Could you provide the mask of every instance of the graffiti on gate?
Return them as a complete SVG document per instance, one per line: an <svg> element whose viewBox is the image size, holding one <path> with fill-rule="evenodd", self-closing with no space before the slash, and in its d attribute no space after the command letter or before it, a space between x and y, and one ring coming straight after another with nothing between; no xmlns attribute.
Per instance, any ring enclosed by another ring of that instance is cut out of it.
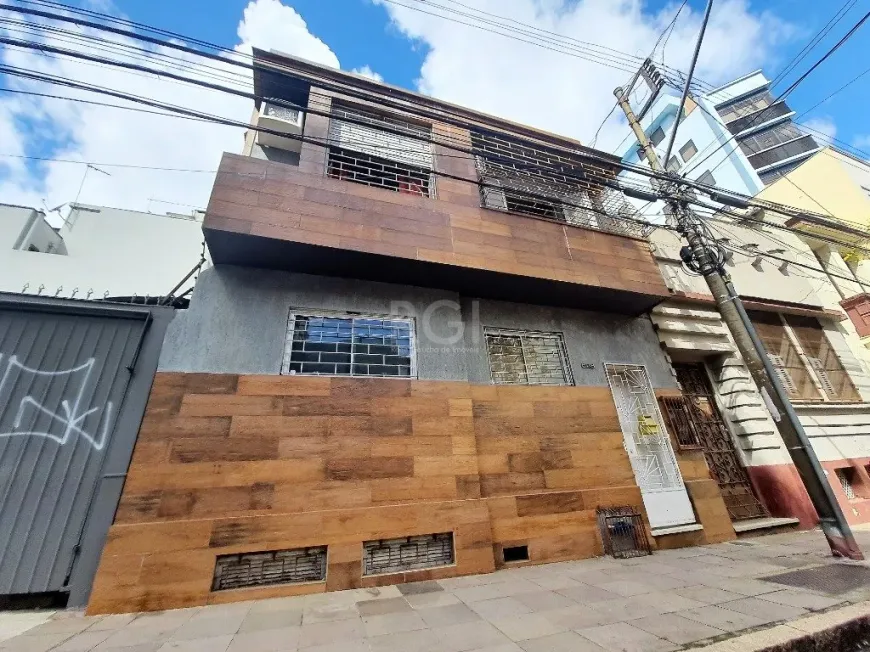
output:
<svg viewBox="0 0 870 652"><path fill-rule="evenodd" d="M31 375L32 384L40 381L44 384L63 383L63 391L58 404L49 407L31 394L21 397L12 424L12 431L0 432L0 438L21 437L36 437L50 439L63 446L75 435L84 439L97 452L104 448L109 431L113 407L112 402L107 402L104 408L96 407L86 408L84 397L96 362L93 357L78 366L63 370L49 371L31 368L23 364L14 355L8 357L0 382L0 406L12 399L13 387L20 386L22 376ZM98 435L91 434L82 427L86 418L103 410L103 427ZM48 423L40 430L32 429L20 429L25 417L36 417L40 415L49 417ZM0 366L4 357L0 353Z"/></svg>

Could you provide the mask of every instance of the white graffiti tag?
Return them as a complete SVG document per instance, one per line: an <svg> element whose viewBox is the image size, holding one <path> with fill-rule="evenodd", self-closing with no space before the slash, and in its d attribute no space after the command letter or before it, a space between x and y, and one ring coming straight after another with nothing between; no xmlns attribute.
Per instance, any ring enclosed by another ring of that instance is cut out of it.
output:
<svg viewBox="0 0 870 652"><path fill-rule="evenodd" d="M105 445L111 421L112 402L107 402L104 411L102 432L96 437L83 429L83 422L91 415L99 412L101 408L95 407L85 410L82 405L83 397L95 365L95 358L90 358L82 365L65 370L47 371L28 367L19 362L16 356L10 356L0 382L0 403L13 397L3 395L8 391L11 395L13 383L13 374L30 374L49 383L58 382L68 383L77 374L81 381L72 401L63 398L55 409L50 409L30 395L21 398L10 432L0 432L0 438L33 436L50 439L61 445L66 444L74 434L87 441L94 450L101 451ZM30 409L47 416L52 420L43 430L19 430L25 417ZM56 434L48 431L55 422L62 426L61 434ZM10 388L5 389L8 381ZM0 355L0 363L4 356Z"/></svg>

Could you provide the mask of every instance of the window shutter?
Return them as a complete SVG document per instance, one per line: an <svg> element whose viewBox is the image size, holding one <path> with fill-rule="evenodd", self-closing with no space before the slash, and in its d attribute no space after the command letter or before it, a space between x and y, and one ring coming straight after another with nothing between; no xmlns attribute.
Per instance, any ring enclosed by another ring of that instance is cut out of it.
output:
<svg viewBox="0 0 870 652"><path fill-rule="evenodd" d="M796 396L799 394L798 390L790 374L784 365L784 362L781 356L772 354L767 354L774 367L777 376L790 396Z"/></svg>
<svg viewBox="0 0 870 652"><path fill-rule="evenodd" d="M835 399L839 398L839 394L831 381L823 363L820 359L812 357L807 358L817 377L824 391L828 396L829 399Z"/></svg>
<svg viewBox="0 0 870 652"><path fill-rule="evenodd" d="M433 167L431 144L414 138L380 130L374 118L342 109L341 115L374 122L371 126L343 121L334 115L330 118L328 139L331 145L345 149L363 153L389 160L410 164L429 169ZM385 122L391 128L400 128L399 125Z"/></svg>

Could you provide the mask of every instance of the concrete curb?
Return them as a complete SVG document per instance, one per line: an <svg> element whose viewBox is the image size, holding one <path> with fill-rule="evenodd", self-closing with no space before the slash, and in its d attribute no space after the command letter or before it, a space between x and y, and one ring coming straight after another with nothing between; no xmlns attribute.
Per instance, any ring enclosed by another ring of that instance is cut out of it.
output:
<svg viewBox="0 0 870 652"><path fill-rule="evenodd" d="M858 618L865 617L870 613L870 601L864 601L828 611L824 613L813 614L785 624L781 624L769 629L754 632L702 647L691 649L706 652L757 652L773 646L782 644L799 639L809 634L815 634L841 625Z"/></svg>

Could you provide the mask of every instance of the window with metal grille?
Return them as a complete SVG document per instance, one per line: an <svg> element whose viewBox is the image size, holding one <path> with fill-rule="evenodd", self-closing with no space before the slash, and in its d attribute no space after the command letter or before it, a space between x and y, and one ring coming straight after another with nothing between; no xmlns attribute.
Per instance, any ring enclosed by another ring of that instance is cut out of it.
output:
<svg viewBox="0 0 870 652"><path fill-rule="evenodd" d="M813 318L790 315L785 315L784 319L794 334L801 349L828 399L838 401L860 401L860 396L838 357L832 348L819 321Z"/></svg>
<svg viewBox="0 0 870 652"><path fill-rule="evenodd" d="M701 175L697 178L697 182L701 184L712 186L716 186L716 180L711 171L707 170Z"/></svg>
<svg viewBox="0 0 870 652"><path fill-rule="evenodd" d="M679 151L682 158L684 162L688 162L698 151L696 146L692 140L690 140L681 147Z"/></svg>
<svg viewBox="0 0 870 652"><path fill-rule="evenodd" d="M324 581L326 576L327 546L258 552L218 556L215 567L212 590L216 591L272 585L314 582Z"/></svg>
<svg viewBox="0 0 870 652"><path fill-rule="evenodd" d="M665 140L665 133L662 127L660 126L653 131L650 135L650 140L653 146L656 147Z"/></svg>
<svg viewBox="0 0 870 652"><path fill-rule="evenodd" d="M472 131L471 138L480 183L481 205L486 208L534 216L598 230L644 238L650 230L636 210L621 193L601 185L603 180L613 180L613 170L565 152L564 154L542 146L501 135Z"/></svg>
<svg viewBox="0 0 870 652"><path fill-rule="evenodd" d="M286 374L308 374L395 377L411 377L415 375L414 330L412 320L388 317L336 314L306 314L290 313L282 372Z"/></svg>
<svg viewBox="0 0 870 652"><path fill-rule="evenodd" d="M486 329L485 336L492 379L495 384L562 385L572 385L573 381L562 336L558 333L542 333L526 331L513 331Z"/></svg>
<svg viewBox="0 0 870 652"><path fill-rule="evenodd" d="M385 189L400 193L427 197L431 197L431 172L427 169L371 155L332 147L328 151L327 173L330 177Z"/></svg>
<svg viewBox="0 0 870 652"><path fill-rule="evenodd" d="M392 116L334 102L331 111L329 130L329 141L331 145L328 155L327 174L336 178L383 188L397 192L431 197L434 186L432 174L433 162L431 141L431 126L414 123L397 116Z"/></svg>
<svg viewBox="0 0 870 652"><path fill-rule="evenodd" d="M450 565L455 562L453 532L439 533L391 539L367 541L363 543L363 575L374 575L395 573Z"/></svg>
<svg viewBox="0 0 870 652"><path fill-rule="evenodd" d="M855 490L855 485L857 482L857 475L855 469L850 467L843 467L845 468L836 469L835 473L839 481L845 495L848 500L854 500L858 497Z"/></svg>

